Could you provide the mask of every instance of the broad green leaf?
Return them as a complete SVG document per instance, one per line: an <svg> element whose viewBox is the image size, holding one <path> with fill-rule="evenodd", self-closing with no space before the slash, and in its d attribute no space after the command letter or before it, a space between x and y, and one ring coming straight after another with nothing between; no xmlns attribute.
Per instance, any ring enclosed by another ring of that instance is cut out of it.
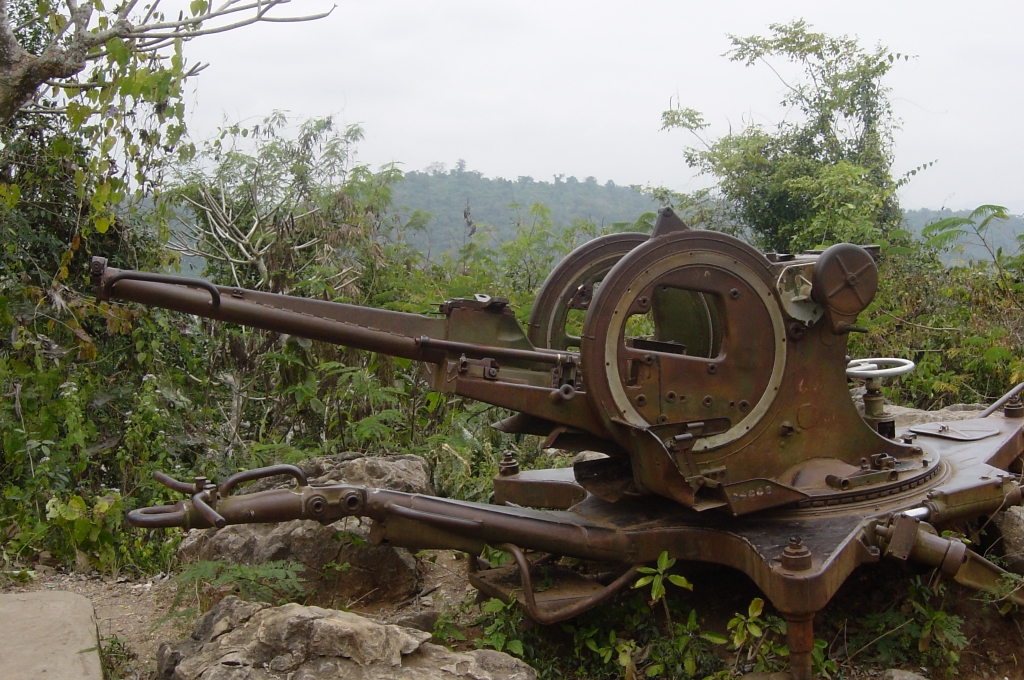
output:
<svg viewBox="0 0 1024 680"><path fill-rule="evenodd" d="M713 644L724 644L728 642L728 639L724 636L720 634L712 632L705 631L700 634L701 638Z"/></svg>
<svg viewBox="0 0 1024 680"><path fill-rule="evenodd" d="M505 608L505 604L500 600L496 598L492 598L485 603L483 607L483 611L493 614L501 611Z"/></svg>
<svg viewBox="0 0 1024 680"><path fill-rule="evenodd" d="M506 645L506 649L511 653L517 656L522 657L524 652L522 642L517 639L510 639Z"/></svg>
<svg viewBox="0 0 1024 680"><path fill-rule="evenodd" d="M651 598L655 601L659 600L665 595L665 590L661 576L656 576L652 585Z"/></svg>
<svg viewBox="0 0 1024 680"><path fill-rule="evenodd" d="M748 608L748 616L751 618L758 617L763 612L764 602L761 598L757 597L752 600Z"/></svg>
<svg viewBox="0 0 1024 680"><path fill-rule="evenodd" d="M119 66L123 67L127 65L130 57L130 52L128 47L122 39L114 37L108 40L105 46L108 54Z"/></svg>
<svg viewBox="0 0 1024 680"><path fill-rule="evenodd" d="M90 533L91 525L89 521L84 517L80 517L74 521L72 534L74 542L80 544L84 542Z"/></svg>
<svg viewBox="0 0 1024 680"><path fill-rule="evenodd" d="M692 584L683 576L673 574L668 576L670 582L677 586L688 590L692 590L693 588Z"/></svg>

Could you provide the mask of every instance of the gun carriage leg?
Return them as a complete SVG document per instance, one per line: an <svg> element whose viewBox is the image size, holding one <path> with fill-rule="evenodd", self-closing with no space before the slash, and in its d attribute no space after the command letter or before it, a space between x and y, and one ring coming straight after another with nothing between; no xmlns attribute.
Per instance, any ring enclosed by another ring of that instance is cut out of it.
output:
<svg viewBox="0 0 1024 680"><path fill-rule="evenodd" d="M815 612L801 614L781 612L787 624L787 645L789 652L789 661L790 673L793 680L810 680L812 676L812 658L811 654L814 644L813 621Z"/></svg>

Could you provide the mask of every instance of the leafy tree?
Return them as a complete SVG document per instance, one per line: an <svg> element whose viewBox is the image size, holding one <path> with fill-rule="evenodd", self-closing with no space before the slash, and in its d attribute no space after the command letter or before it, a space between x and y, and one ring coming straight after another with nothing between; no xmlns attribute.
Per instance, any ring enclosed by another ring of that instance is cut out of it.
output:
<svg viewBox="0 0 1024 680"><path fill-rule="evenodd" d="M62 92L74 109L67 109L68 116L99 113L117 98L140 98L158 105L170 95L171 84L202 69L197 65L185 71L180 52L183 42L261 22L304 21L325 17L329 12L299 17L275 16L270 14L289 0L264 0L260 2L229 0L216 7L206 0L191 0L186 11L168 17L159 8L159 0L139 7L139 0L125 0L106 6L102 0L80 3L75 0L30 2L23 0L0 0L0 124L9 122L18 111L38 98L41 88L53 88L55 94Z"/></svg>
<svg viewBox="0 0 1024 680"><path fill-rule="evenodd" d="M181 170L171 201L186 218L169 245L183 254L205 258L210 274L233 285L287 293L303 280L307 289L317 281L315 294L336 297L360 276L366 242L375 240L385 225L384 211L390 202L390 188L402 175L392 163L375 174L364 166L352 165L352 146L362 138L362 129L355 124L339 131L330 117L306 120L292 135L287 117L278 112L249 128L236 125L228 127L202 148L198 156Z"/></svg>
<svg viewBox="0 0 1024 680"><path fill-rule="evenodd" d="M66 279L67 266L82 240L92 233L103 233L127 211L125 198L151 195L160 187L160 169L169 157L188 158L194 148L185 142L183 82L203 69L202 64L186 65L182 45L198 37L268 21L302 21L320 18L326 14L297 17L273 16L273 12L288 0L257 2L230 0L215 8L206 0L193 0L185 11L166 17L157 1L140 6L138 0L124 0L108 6L101 0L80 3L75 0L0 0L0 167L3 175L0 187L8 211L16 210L20 194L31 200L34 189L22 183L37 184L55 168L68 198L59 210L66 218L74 215L70 238L64 241L65 259L55 269L57 282ZM26 161L45 162L43 166L25 165ZM66 237L66 228L50 238Z"/></svg>
<svg viewBox="0 0 1024 680"><path fill-rule="evenodd" d="M868 242L878 239L899 225L900 213L895 192L900 183L891 176L893 119L888 90L881 81L897 60L909 58L880 46L867 51L854 39L813 32L803 20L770 25L770 36L730 37L733 46L726 56L749 67L761 61L769 66L786 88L781 104L788 109L786 119L771 129L751 122L745 128L712 141L702 135L709 125L695 109L678 106L662 113L663 129L685 128L697 136L702 146L689 148L685 155L688 165L718 179L718 190L726 200L727 214L718 218L745 226L759 245L776 250L795 250L838 241ZM802 80L791 80L773 65L779 60L794 63L802 73Z"/></svg>

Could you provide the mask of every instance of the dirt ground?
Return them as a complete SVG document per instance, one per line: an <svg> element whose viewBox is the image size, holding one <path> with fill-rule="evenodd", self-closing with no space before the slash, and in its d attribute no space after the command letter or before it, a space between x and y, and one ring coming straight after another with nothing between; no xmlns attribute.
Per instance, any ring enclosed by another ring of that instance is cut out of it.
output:
<svg viewBox="0 0 1024 680"><path fill-rule="evenodd" d="M148 671L155 668L155 653L160 643L179 638L185 633L181 628L182 621L175 619L158 623L168 612L176 592L175 584L165 575L135 581L118 578L105 578L77 574L43 573L37 572L36 578L24 585L10 581L3 582L3 592L19 592L45 590L66 591L83 595L91 601L95 610L99 633L105 644L115 638L123 639L129 649L137 655L140 662L138 678L148 678Z"/></svg>
<svg viewBox="0 0 1024 680"><path fill-rule="evenodd" d="M161 642L177 640L187 634L193 619L167 616L177 592L176 583L165 574L140 580L42 572L30 583L1 582L3 591L56 590L76 592L90 599L95 608L101 638L120 638L138 658L123 671L122 679L148 680L156 666L155 655ZM981 601L975 593L948 583L943 611L962 617L969 644L963 652L958 677L973 680L1024 680L1024 633L1021 622L1022 614L1001 617L994 607ZM420 554L423 571L423 587L419 595L404 602L390 605L353 602L346 608L381 621L398 622L436 611L448 611L461 626L471 624L476 609L468 607L476 593L465 580L466 563L461 554L444 551L432 551ZM815 619L816 636L827 640L833 653L841 657L854 652L847 647L848 623L867 612L887 605L910 576L890 564L862 567L850 577L826 609ZM728 619L759 594L755 586L739 573L728 570L697 568L689 575L695 586L690 604L701 613L701 626L724 633ZM858 680L880 676L884 668L846 665L841 669L846 680ZM930 675L926 669L909 669L926 676Z"/></svg>
<svg viewBox="0 0 1024 680"><path fill-rule="evenodd" d="M9 579L0 579L0 592L18 592L48 590L73 592L85 596L94 606L100 636L106 646L115 638L123 641L122 649L130 650L137 658L124 666L122 680L148 680L156 668L156 653L161 643L174 641L188 635L195 618L186 616L168 617L178 591L177 585L172 578L165 574L137 580L70 573L60 573L48 568L38 572L30 582L21 584ZM400 603L385 605L355 601L347 603L346 609L382 621L393 622L434 610L448 609L457 614L461 605L472 601L476 591L467 585L465 577L465 562L461 554L448 551L422 553L423 583L421 595ZM460 623L467 623L471 617L464 614Z"/></svg>

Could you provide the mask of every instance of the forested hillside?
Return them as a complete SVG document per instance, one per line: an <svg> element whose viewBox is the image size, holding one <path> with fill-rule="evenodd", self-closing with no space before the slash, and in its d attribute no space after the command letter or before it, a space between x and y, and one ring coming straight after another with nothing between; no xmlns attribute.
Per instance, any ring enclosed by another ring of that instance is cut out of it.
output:
<svg viewBox="0 0 1024 680"><path fill-rule="evenodd" d="M518 224L525 220L530 207L538 202L548 208L552 224L566 225L577 219L591 220L598 228L618 222L635 222L643 213L656 210L657 202L630 187L617 185L611 181L601 184L592 176L583 180L559 175L549 182L521 176L515 180L485 177L481 172L467 170L464 161L459 161L455 168L448 170L441 164L434 164L425 171L408 172L394 188L393 203L407 219L416 209L431 215L423 231L406 234L410 243L431 256L462 247L475 229L492 227L494 239L501 241L514 237ZM466 224L467 206L472 226Z"/></svg>
<svg viewBox="0 0 1024 680"><path fill-rule="evenodd" d="M451 170L437 162L425 170L408 172L393 188L393 204L407 221L417 211L422 211L421 229L409 230L405 235L406 241L431 258L461 248L477 230L490 228L493 242L498 243L514 238L520 224L526 220L531 206L541 204L547 209L550 222L556 225L568 225L575 219L588 219L599 228L622 222L634 223L645 213L656 211L659 202L634 188L617 185L611 181L601 184L591 176L582 181L570 176L557 175L551 183L521 176L515 180L485 177L480 171L467 170L462 160ZM971 210L929 209L903 210L903 228L918 237L927 225L949 218L968 218ZM1024 234L1024 218L1016 215L994 223L986 235L992 248L1010 252L1018 247L1017 237ZM946 264L991 259L991 255L976 234L967 233L941 255ZM470 224L465 219L468 207Z"/></svg>

